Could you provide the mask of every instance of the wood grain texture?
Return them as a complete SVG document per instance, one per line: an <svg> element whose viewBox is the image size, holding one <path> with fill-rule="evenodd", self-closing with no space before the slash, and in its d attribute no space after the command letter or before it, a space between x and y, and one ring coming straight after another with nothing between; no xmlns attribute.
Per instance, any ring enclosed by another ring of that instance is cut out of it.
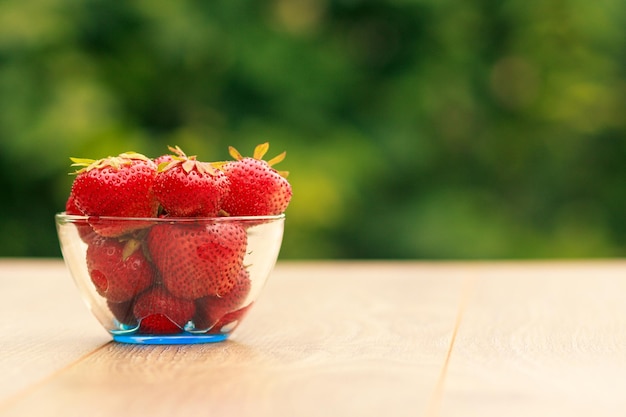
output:
<svg viewBox="0 0 626 417"><path fill-rule="evenodd" d="M441 412L442 416L582 416L626 416L626 277L626 263L622 261L607 262L564 262L511 264L490 264L480 268L471 301L464 315L449 368Z"/></svg>
<svg viewBox="0 0 626 417"><path fill-rule="evenodd" d="M461 267L442 264L372 263L279 263L261 297L232 340L222 344L187 346L135 346L109 343L50 378L0 405L0 416L85 416L129 415L184 416L194 414L220 416L317 416L340 415L379 416L393 410L393 416L416 416L427 410L450 341L465 272Z"/></svg>
<svg viewBox="0 0 626 417"><path fill-rule="evenodd" d="M570 262L467 262L463 263L395 262L279 262L262 296L231 340L225 343L190 346L132 346L113 343L85 309L60 261L24 262L0 261L0 331L17 337L0 339L2 379L0 386L0 416L185 416L189 415L236 416L416 416L433 417L482 416L623 416L626 405L623 389L626 385L626 261ZM26 331L39 324L40 332Z"/></svg>
<svg viewBox="0 0 626 417"><path fill-rule="evenodd" d="M57 260L9 260L5 259L0 262L0 364L0 403L11 396L49 376L110 340L107 334L90 314L81 299L63 263Z"/></svg>

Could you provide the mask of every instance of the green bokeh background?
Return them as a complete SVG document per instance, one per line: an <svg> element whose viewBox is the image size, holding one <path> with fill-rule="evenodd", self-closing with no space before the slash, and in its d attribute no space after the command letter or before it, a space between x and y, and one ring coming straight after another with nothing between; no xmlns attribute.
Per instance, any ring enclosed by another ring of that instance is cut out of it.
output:
<svg viewBox="0 0 626 417"><path fill-rule="evenodd" d="M623 257L626 251L626 3L622 0L397 0L393 1L325 0L145 0L122 2L106 0L2 0L0 10L0 256L60 257L53 221L54 213L63 209L71 184L69 156L98 158L132 150L156 157L166 151L166 145L176 145L206 161L226 159L228 144L249 155L257 143L270 141L269 157L287 149L287 158L279 167L289 171L294 190L281 255L283 259L333 258L460 259Z"/></svg>

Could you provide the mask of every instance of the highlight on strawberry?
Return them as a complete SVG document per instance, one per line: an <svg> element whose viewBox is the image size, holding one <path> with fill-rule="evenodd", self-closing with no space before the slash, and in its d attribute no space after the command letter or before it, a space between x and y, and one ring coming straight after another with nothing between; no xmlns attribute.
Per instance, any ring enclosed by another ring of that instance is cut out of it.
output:
<svg viewBox="0 0 626 417"><path fill-rule="evenodd" d="M168 147L169 153L153 158L134 152L125 152L113 157L98 159L71 158L74 178L64 212L57 214L57 227L64 259L80 288L88 292L88 305L117 341L133 343L175 343L200 337L202 341L223 341L239 324L257 297L277 259L282 239L284 214L292 198L292 189L285 171L277 171L274 166L285 159L285 151L266 161L269 143L255 146L252 156L243 156L233 147L229 147L230 161L201 161L194 155L188 155L178 146Z"/></svg>

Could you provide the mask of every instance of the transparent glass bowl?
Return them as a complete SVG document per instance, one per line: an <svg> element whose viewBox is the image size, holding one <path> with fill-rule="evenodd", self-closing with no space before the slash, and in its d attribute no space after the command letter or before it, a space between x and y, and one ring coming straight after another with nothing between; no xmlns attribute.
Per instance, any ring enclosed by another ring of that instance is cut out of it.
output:
<svg viewBox="0 0 626 417"><path fill-rule="evenodd" d="M90 217L57 213L55 219L60 245L64 260L83 298L90 310L115 341L127 343L158 344L182 344L216 342L226 340L239 324L260 294L277 260L282 242L285 214L270 216L198 218L140 218Z"/></svg>

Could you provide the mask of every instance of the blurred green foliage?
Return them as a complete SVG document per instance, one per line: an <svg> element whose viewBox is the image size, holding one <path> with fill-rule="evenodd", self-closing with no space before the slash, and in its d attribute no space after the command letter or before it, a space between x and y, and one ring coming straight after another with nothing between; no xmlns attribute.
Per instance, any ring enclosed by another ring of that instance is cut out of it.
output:
<svg viewBox="0 0 626 417"><path fill-rule="evenodd" d="M288 156L279 169L289 170L295 196L289 209L281 258L464 258L619 257L626 251L626 3L622 0L394 0L272 0L143 0L124 2L102 0L3 0L0 4L0 256L60 256L52 216L63 209L71 184L69 156L97 158L133 150L157 157L173 144L205 160L226 159L228 144L249 155L256 144L270 141L270 157L286 149Z"/></svg>

